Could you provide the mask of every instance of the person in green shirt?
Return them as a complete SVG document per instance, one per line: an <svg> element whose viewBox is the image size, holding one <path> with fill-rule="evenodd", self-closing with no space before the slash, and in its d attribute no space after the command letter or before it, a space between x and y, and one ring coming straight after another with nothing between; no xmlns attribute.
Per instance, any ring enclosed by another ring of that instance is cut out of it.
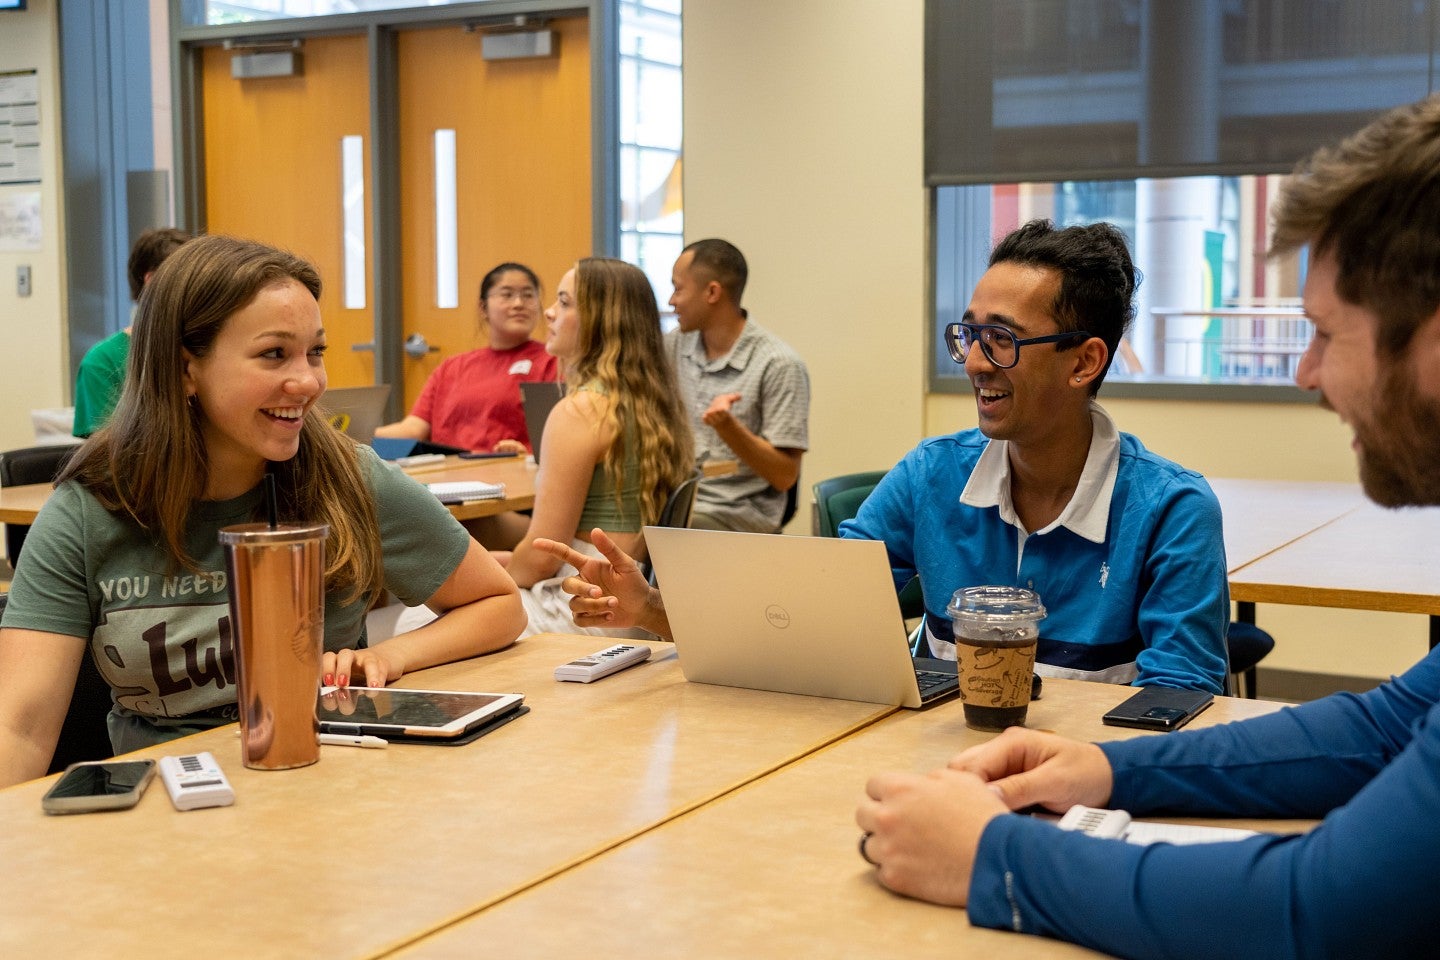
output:
<svg viewBox="0 0 1440 960"><path fill-rule="evenodd" d="M108 420L117 402L124 380L131 339L131 325L98 342L85 353L78 369L75 390L75 413L72 434L85 439ZM160 228L144 231L133 244L127 266L127 271L132 301L138 301L145 285L164 260L194 235L175 228Z"/></svg>

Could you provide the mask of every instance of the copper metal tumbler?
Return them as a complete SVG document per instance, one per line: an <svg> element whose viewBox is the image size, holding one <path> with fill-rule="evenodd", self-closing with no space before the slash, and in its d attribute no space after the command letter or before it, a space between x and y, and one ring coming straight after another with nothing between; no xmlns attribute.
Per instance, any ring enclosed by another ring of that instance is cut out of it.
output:
<svg viewBox="0 0 1440 960"><path fill-rule="evenodd" d="M218 536L225 549L232 631L235 640L242 761L247 768L274 770L310 765L320 759L316 706L324 628L324 576L326 525L283 524L273 528L261 522L222 528Z"/></svg>

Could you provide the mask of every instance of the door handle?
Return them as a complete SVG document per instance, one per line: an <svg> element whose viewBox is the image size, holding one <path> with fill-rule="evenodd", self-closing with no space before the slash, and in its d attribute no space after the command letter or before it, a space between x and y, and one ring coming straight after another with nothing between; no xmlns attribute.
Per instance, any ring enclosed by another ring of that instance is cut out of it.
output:
<svg viewBox="0 0 1440 960"><path fill-rule="evenodd" d="M351 348L352 352L374 352L375 348L375 343L373 341L369 342L352 344Z"/></svg>
<svg viewBox="0 0 1440 960"><path fill-rule="evenodd" d="M430 345L424 335L417 332L406 338L403 348L405 353L413 359L421 359L429 353L439 352L439 347Z"/></svg>

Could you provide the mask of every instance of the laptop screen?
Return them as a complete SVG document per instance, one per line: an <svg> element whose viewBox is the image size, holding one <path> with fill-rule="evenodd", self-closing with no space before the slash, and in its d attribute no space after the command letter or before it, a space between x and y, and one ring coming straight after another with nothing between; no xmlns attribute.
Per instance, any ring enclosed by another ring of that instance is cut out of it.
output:
<svg viewBox="0 0 1440 960"><path fill-rule="evenodd" d="M332 424L358 443L370 443L375 431L382 423L391 388L387 385L331 388L323 394L318 404Z"/></svg>
<svg viewBox="0 0 1440 960"><path fill-rule="evenodd" d="M543 429L550 412L563 396L564 386L559 382L522 382L520 386L522 394L523 410L531 447L537 464L539 460Z"/></svg>

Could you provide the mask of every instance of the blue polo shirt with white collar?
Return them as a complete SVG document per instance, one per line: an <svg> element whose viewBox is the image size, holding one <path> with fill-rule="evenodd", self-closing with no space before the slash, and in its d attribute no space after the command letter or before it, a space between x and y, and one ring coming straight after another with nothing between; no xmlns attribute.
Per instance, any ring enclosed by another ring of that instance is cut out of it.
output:
<svg viewBox="0 0 1440 960"><path fill-rule="evenodd" d="M1230 611L1219 502L1201 475L1149 452L1133 435L1119 433L1107 413L1092 403L1092 445L1072 500L1052 524L1035 533L1024 530L1010 500L1007 442L989 440L977 429L925 440L890 471L852 519L840 524L840 536L885 541L897 590L919 575L925 599L925 628L932 655L953 660L953 639L946 607L957 588L990 584L1020 586L1037 592L1047 610L1037 654L1037 672L1046 675L1222 692L1227 663L1225 641Z"/></svg>

